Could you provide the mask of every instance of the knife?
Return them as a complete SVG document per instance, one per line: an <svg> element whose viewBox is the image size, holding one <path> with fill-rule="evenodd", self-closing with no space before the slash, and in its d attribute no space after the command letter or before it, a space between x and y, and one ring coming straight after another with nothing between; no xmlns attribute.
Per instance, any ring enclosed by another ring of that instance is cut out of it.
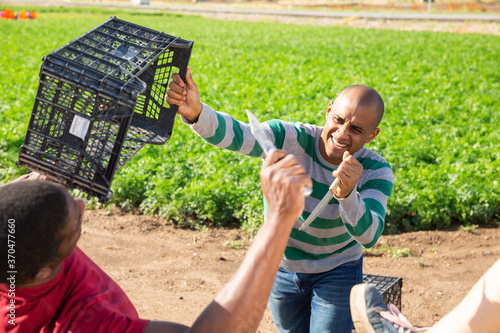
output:
<svg viewBox="0 0 500 333"><path fill-rule="evenodd" d="M333 198L333 192L337 189L340 184L340 181L337 177L330 186L328 191L306 220L300 227L298 230L302 230L308 226L324 209L332 198Z"/></svg>
<svg viewBox="0 0 500 333"><path fill-rule="evenodd" d="M267 157L267 155L272 149L276 149L275 145L272 142L268 137L262 126L256 117L248 110L246 110L247 115L249 120L251 131L257 141L263 150ZM305 186L303 187L304 196L309 196L312 192L312 188Z"/></svg>

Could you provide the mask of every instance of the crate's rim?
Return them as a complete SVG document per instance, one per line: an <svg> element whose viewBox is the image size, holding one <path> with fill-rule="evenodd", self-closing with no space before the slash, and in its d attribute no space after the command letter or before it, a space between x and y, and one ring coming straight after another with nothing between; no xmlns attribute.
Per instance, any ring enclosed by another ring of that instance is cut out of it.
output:
<svg viewBox="0 0 500 333"><path fill-rule="evenodd" d="M103 91L101 87L107 79L117 83L121 87L119 88L120 96L126 87L131 87L131 93L135 99L147 89L147 84L138 77L145 72L151 64L155 63L164 53L168 51L170 47L179 47L185 49L192 47L193 41L167 34L163 31L159 31L120 19L116 16L112 16L107 20L81 35L42 57L43 64L38 77L41 77L44 67L46 67L46 71L58 76L58 74L51 70L45 65L51 62L58 66L62 66L51 60L51 58L58 59L60 62L68 64L69 63L76 67L82 67L82 71L81 76L86 70L92 73L98 77L103 77L100 79L92 79L100 83L99 91ZM156 36L165 36L173 40L166 43L154 57L149 59L144 65L139 67L137 72L134 74L127 70L124 65L128 64L134 68L136 64L125 58L123 64L115 67L112 72L107 74L89 67L85 66L71 59L60 56L59 53L66 48L71 46L86 36L95 33L100 28L114 21L126 25L133 26L151 33ZM114 75L118 70L133 78L127 82L115 78ZM64 77L64 70L61 77ZM135 82L139 83L136 86ZM142 86L139 89L138 85ZM182 43L177 42L182 41Z"/></svg>
<svg viewBox="0 0 500 333"><path fill-rule="evenodd" d="M40 160L23 152L23 149L32 151L37 154L46 154L39 150L32 147L26 146L24 143L20 148L20 152L18 160L19 163L23 158L27 161L24 163L33 163L36 165L45 165L47 170L54 167L49 163L45 161ZM70 178L73 179L79 178L86 179L76 174L66 172L59 168L56 168L56 172L65 175ZM88 180L88 182L91 182L93 187L101 188L105 190L106 188L111 186L111 182L107 182L106 186L95 183L91 180ZM102 173L98 169L96 163L90 160L88 161L95 167L96 173Z"/></svg>
<svg viewBox="0 0 500 333"><path fill-rule="evenodd" d="M110 192L112 193L112 191L104 186L98 184L82 177L66 172L54 168L46 162L37 159L22 152L16 164L17 168L23 167L39 173L47 177L53 181L68 187L69 190L76 189L88 194L88 196L96 196L100 202L109 197L106 202L111 199ZM92 193L88 193L89 189Z"/></svg>
<svg viewBox="0 0 500 333"><path fill-rule="evenodd" d="M54 53L59 51L74 41L79 39L89 34L95 30L113 20L117 20L123 22L139 26L139 25L135 23L127 21L120 19L116 16L111 16L111 17L102 23L96 26L92 29L88 31L73 39L65 44L54 50L50 53ZM188 42L187 44L178 44L176 45L181 45L185 47L185 48L189 48L193 43L193 41L192 40L184 39L179 36L175 40L179 39ZM147 30L152 31L174 37L174 36L167 34L162 31L155 30L147 27L140 26L142 28ZM42 58L42 59L46 56L43 56Z"/></svg>
<svg viewBox="0 0 500 333"><path fill-rule="evenodd" d="M147 62L147 66L141 66L140 70L135 74L133 74L127 70L122 65L115 67L120 69L134 77L140 76L149 66L151 64L157 61L159 57L167 51L171 46L184 48L188 48L193 45L193 41L181 38L180 36L174 36L161 31L138 25L138 24L120 19L115 16L109 17L109 19L60 47L48 54L42 57L44 63L48 57L56 57L65 61L81 66L81 64L70 59L59 56L58 53L65 48L75 43L84 37L96 31L101 27L112 21L117 21L124 24L133 25L156 35L163 35L174 38L173 40L161 48L161 52L157 54ZM146 85L142 80L138 79L143 85L144 89L138 94L141 94L146 89ZM124 59L126 63L135 65L127 59ZM111 74L109 73L104 75L103 81ZM130 83L130 81L123 84L122 88ZM103 74L102 72L94 70L93 71ZM186 43L179 43L176 41L182 41Z"/></svg>
<svg viewBox="0 0 500 333"><path fill-rule="evenodd" d="M137 75L133 75L122 68L125 71L133 78L128 82L124 82L111 76L99 71L89 67L81 66L83 65L70 59L64 58L54 52L45 57L44 62L39 73L39 77L41 77L45 71L52 74L51 75L60 79L65 79L66 83L82 85L81 83L70 80L68 77L64 76L65 70L62 74L50 69L47 63L51 63L55 66L63 66L52 60L54 58L66 63L66 67L69 62L77 67L81 67L83 72L78 74L83 77L85 71L95 73L103 77L99 79L86 75L96 82L99 82L99 89L96 90L100 93L104 93L106 91L101 88L104 80L113 81L120 84L120 88L113 88L120 91L120 97L122 92L127 85L131 85L132 89L129 93L136 98L146 90L147 86L145 82L137 77ZM132 85L134 85L139 89L134 89ZM138 84L133 84L135 80ZM114 99L117 99L115 95Z"/></svg>

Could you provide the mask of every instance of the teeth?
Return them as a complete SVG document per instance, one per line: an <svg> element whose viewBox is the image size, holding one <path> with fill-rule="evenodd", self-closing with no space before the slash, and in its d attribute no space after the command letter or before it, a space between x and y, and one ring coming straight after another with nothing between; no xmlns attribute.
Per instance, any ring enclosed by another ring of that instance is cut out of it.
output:
<svg viewBox="0 0 500 333"><path fill-rule="evenodd" d="M343 144L338 142L332 137L332 138L334 145L340 148L344 148L348 146L347 144Z"/></svg>

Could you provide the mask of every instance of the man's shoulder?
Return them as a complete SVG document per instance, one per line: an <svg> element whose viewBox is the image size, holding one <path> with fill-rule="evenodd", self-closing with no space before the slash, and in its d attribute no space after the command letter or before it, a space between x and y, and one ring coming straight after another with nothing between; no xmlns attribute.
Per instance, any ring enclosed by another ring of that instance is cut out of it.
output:
<svg viewBox="0 0 500 333"><path fill-rule="evenodd" d="M323 127L318 126L313 124L298 122L287 121L279 119L273 119L265 122L270 126L273 131L294 131L303 134L307 134L313 136L322 131Z"/></svg>
<svg viewBox="0 0 500 333"><path fill-rule="evenodd" d="M363 166L364 170L377 170L382 168L386 168L391 169L390 164L378 153L366 147L361 148L355 155L357 159Z"/></svg>

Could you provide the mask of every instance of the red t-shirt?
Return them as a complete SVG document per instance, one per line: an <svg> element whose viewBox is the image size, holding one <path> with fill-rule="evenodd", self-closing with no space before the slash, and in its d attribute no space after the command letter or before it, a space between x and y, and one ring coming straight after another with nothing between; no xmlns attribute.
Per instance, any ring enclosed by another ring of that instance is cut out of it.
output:
<svg viewBox="0 0 500 333"><path fill-rule="evenodd" d="M15 289L15 296L10 298L9 293L10 286L0 282L0 331L11 332L69 332L76 333L99 332L128 332L132 333L143 332L149 321L140 319L136 310L122 289L100 268L77 247L75 252L69 257L63 261L61 270L55 278L47 282L37 286ZM15 320L12 321L12 300L15 299Z"/></svg>

